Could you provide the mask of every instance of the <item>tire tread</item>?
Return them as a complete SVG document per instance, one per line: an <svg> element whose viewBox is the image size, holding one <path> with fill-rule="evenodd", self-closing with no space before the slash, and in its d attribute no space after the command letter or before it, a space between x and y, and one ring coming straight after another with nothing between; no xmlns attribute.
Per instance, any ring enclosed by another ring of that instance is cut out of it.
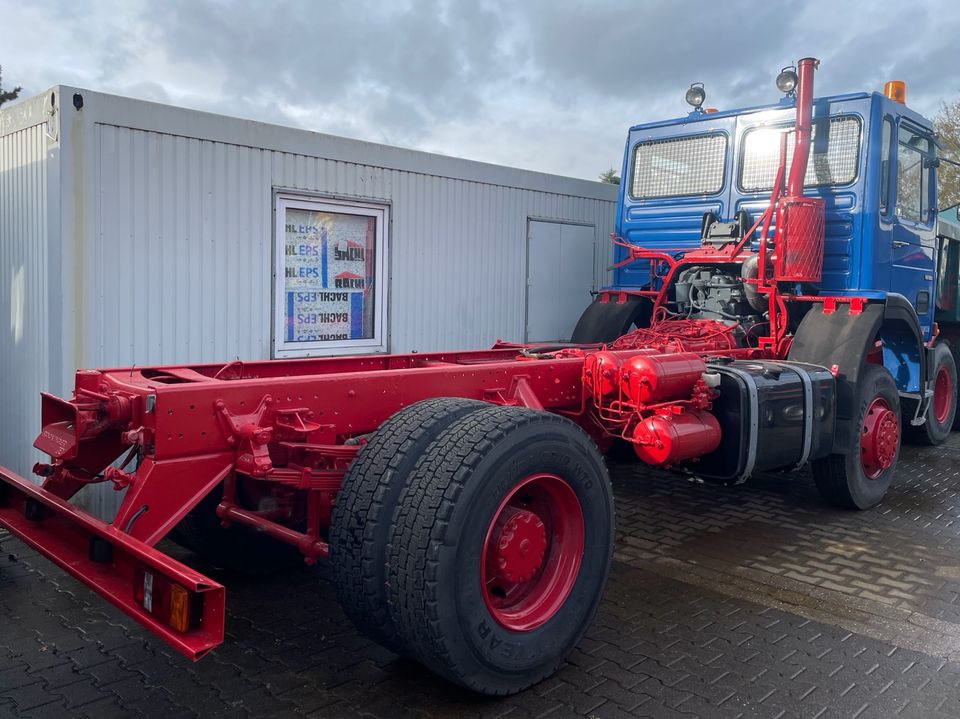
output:
<svg viewBox="0 0 960 719"><path fill-rule="evenodd" d="M448 541L451 515L467 483L490 449L508 434L530 423L566 425L581 433L575 424L560 416L516 407L492 407L467 416L447 428L423 455L397 506L392 537L387 553L389 610L411 656L451 681L489 695L505 695L534 684L554 672L564 658L526 679L523 687L510 689L478 683L477 678L464 676L450 650L450 637L445 636L440 626L437 591L440 580L440 549Z"/></svg>
<svg viewBox="0 0 960 719"><path fill-rule="evenodd" d="M373 433L352 464L338 493L331 520L330 541L334 582L344 611L362 632L379 643L399 653L404 651L386 606L383 570L385 549L396 500L423 451L446 426L467 414L491 406L483 401L451 397L427 399L410 405L391 416Z"/></svg>

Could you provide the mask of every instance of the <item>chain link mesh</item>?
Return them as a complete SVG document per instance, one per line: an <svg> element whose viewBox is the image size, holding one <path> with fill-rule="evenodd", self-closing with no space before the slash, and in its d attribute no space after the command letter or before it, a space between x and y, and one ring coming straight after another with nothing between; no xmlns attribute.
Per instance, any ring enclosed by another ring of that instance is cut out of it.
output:
<svg viewBox="0 0 960 719"><path fill-rule="evenodd" d="M804 181L804 187L847 184L856 178L859 158L860 136L860 119L850 116L831 117L828 125L821 121L813 123L811 134L811 151ZM787 131L787 168L791 168L794 149L794 130L781 127L756 127L745 132L742 142L742 159L740 173L740 187L747 192L771 191L779 163L780 135ZM826 138L817 139L818 128L826 128Z"/></svg>
<svg viewBox="0 0 960 719"><path fill-rule="evenodd" d="M645 199L691 195L706 195L718 193L723 186L726 151L726 136L721 134L710 134L697 136L648 141L638 144L634 151L633 176L630 193L634 198Z"/></svg>

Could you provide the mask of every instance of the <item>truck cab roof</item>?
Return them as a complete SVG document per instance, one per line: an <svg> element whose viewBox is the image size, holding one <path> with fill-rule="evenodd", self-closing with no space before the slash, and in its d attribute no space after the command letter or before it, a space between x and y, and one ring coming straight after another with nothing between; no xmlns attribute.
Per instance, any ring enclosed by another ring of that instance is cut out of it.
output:
<svg viewBox="0 0 960 719"><path fill-rule="evenodd" d="M786 95L777 103L708 112L695 110L684 116L633 125L629 129L630 133L656 128L669 127L681 127L712 120L795 108L795 98ZM896 102L877 92L868 93L867 92L841 94L819 97L814 100L814 106L826 104L831 105L836 103L872 99L895 108L896 112L927 128L932 128L931 121L907 106Z"/></svg>

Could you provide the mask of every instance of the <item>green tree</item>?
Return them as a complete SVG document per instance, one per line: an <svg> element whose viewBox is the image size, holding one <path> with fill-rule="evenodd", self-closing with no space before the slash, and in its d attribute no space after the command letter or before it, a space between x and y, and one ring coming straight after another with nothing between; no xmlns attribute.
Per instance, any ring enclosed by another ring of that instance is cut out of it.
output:
<svg viewBox="0 0 960 719"><path fill-rule="evenodd" d="M9 101L17 99L22 88L18 86L10 91L4 91L2 84L2 66L0 66L0 106Z"/></svg>
<svg viewBox="0 0 960 719"><path fill-rule="evenodd" d="M955 162L960 161L960 98L950 103L942 102L939 114L934 120L934 126L943 149L940 152L944 157ZM947 162L941 162L938 168L938 204L940 208L946 208L960 203L960 167Z"/></svg>
<svg viewBox="0 0 960 719"><path fill-rule="evenodd" d="M615 170L611 167L611 168L599 175L600 181L604 183L618 185L620 184L620 177L617 175Z"/></svg>

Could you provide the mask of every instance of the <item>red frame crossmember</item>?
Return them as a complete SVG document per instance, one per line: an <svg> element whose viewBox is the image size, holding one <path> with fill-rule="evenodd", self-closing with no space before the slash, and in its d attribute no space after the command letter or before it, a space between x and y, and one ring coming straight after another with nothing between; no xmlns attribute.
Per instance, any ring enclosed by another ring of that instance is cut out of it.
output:
<svg viewBox="0 0 960 719"><path fill-rule="evenodd" d="M196 660L221 643L224 637L225 592L223 586L114 527L96 519L7 469L0 466L0 526L5 528L160 637L189 659ZM183 587L199 608L199 620L196 626L184 632L177 631L136 602L134 584L145 569L169 584Z"/></svg>

